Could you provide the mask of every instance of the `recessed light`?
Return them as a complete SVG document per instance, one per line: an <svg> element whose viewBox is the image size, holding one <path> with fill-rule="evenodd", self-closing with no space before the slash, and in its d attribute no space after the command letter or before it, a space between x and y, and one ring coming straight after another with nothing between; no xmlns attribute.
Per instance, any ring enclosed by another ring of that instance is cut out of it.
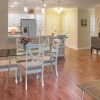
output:
<svg viewBox="0 0 100 100"><path fill-rule="evenodd" d="M17 5L19 3L15 1L14 4Z"/></svg>
<svg viewBox="0 0 100 100"><path fill-rule="evenodd" d="M43 6L44 7L48 6L44 3Z"/></svg>
<svg viewBox="0 0 100 100"><path fill-rule="evenodd" d="M37 5L36 9L38 10L39 8Z"/></svg>
<svg viewBox="0 0 100 100"><path fill-rule="evenodd" d="M14 5L11 5L11 8L14 8Z"/></svg>

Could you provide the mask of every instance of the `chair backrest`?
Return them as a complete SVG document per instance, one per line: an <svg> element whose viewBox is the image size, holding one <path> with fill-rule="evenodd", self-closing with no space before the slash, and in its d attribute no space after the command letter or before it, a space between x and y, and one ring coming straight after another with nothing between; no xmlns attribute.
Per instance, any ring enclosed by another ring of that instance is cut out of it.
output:
<svg viewBox="0 0 100 100"><path fill-rule="evenodd" d="M16 43L17 55L19 52L24 50L23 45L20 41L21 38L19 37L17 38L16 39Z"/></svg>
<svg viewBox="0 0 100 100"><path fill-rule="evenodd" d="M100 41L99 37L91 37L91 47L96 47L100 48Z"/></svg>
<svg viewBox="0 0 100 100"><path fill-rule="evenodd" d="M49 46L50 45L49 36L41 36L41 43L43 43L47 46Z"/></svg>
<svg viewBox="0 0 100 100"><path fill-rule="evenodd" d="M59 51L60 40L58 39L53 39L52 48L52 50L51 50L54 54L54 55L56 58L57 59Z"/></svg>
<svg viewBox="0 0 100 100"><path fill-rule="evenodd" d="M32 44L32 43L29 43L26 45L26 65L28 65L28 63L39 62L41 64L43 63L43 60L42 57L44 56L44 44ZM29 60L29 59L31 59ZM30 61L30 60L32 60Z"/></svg>

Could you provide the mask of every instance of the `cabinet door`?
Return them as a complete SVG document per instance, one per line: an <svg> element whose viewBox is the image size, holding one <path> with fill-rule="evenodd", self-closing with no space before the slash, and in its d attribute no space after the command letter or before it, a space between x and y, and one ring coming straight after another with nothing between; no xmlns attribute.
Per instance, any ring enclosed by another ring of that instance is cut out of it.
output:
<svg viewBox="0 0 100 100"><path fill-rule="evenodd" d="M11 27L20 26L20 15L18 14L8 14L8 26Z"/></svg>

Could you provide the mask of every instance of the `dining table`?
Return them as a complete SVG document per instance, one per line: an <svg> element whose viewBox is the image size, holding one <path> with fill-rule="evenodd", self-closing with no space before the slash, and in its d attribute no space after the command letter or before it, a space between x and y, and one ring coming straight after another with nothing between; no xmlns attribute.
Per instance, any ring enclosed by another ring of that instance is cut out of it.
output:
<svg viewBox="0 0 100 100"><path fill-rule="evenodd" d="M18 64L26 61L26 57L24 56L26 56L26 52L24 48L23 50L22 47L18 52L17 48L7 48L3 49L0 49L0 60L2 58L6 59L4 58L8 59L8 74L9 74L11 64L13 59L16 59L16 63ZM50 52L50 50L49 46L45 46L45 53ZM37 52L35 49L33 53L36 53ZM32 59L27 59L30 60ZM9 76L10 75L8 75L8 76ZM20 78L20 80L21 80L21 79Z"/></svg>

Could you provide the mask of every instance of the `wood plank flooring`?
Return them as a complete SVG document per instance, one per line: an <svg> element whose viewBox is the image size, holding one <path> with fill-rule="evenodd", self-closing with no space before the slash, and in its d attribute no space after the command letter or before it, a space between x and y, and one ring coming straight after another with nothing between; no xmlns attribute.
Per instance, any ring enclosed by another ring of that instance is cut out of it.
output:
<svg viewBox="0 0 100 100"><path fill-rule="evenodd" d="M45 84L44 88L42 88L40 80L37 80L36 77L30 76L29 74L28 81L28 90L26 93L24 86L25 88L24 80L25 82L24 75L22 82L18 82L17 86L14 81L14 78L10 77L9 80L9 82L6 90L4 89L5 85L3 82L2 75L3 73L0 74L0 100L81 100L81 91L78 87L77 85L87 82L100 79L100 55L98 56L95 54L92 55L92 57L91 59L90 50L82 50L78 51L67 48L66 49L66 54L65 61L62 57L62 59L59 59L58 67L59 75L58 79L55 77L54 72L53 74L49 68L48 67L45 71L45 79L44 77ZM86 94L85 95L85 100L93 100L91 97Z"/></svg>

